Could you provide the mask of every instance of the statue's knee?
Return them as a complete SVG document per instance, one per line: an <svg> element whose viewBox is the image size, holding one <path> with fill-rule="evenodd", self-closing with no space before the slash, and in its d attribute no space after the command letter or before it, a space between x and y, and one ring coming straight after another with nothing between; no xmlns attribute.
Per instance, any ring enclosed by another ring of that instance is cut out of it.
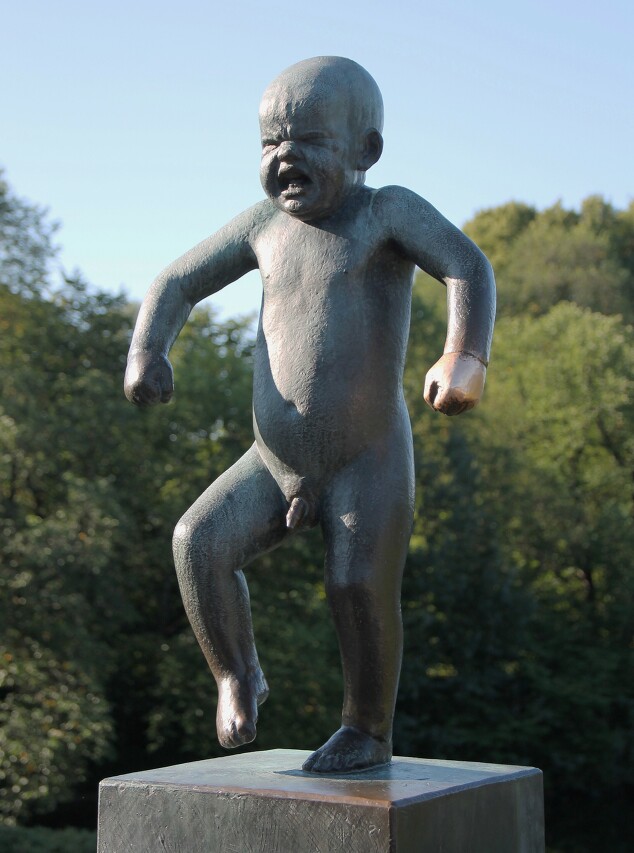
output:
<svg viewBox="0 0 634 853"><path fill-rule="evenodd" d="M186 566L188 571L192 569L206 573L211 569L217 571L221 569L224 561L223 554L227 549L220 547L221 540L218 526L212 523L209 518L202 520L191 518L186 514L178 523L173 533L173 550L177 571Z"/></svg>
<svg viewBox="0 0 634 853"><path fill-rule="evenodd" d="M366 597L366 591L363 583L356 581L352 581L346 578L327 579L325 589L328 600L332 601L351 602L353 604L362 600Z"/></svg>
<svg viewBox="0 0 634 853"><path fill-rule="evenodd" d="M201 537L197 525L185 516L178 522L174 531L172 542L174 555L177 560L180 557L188 555L199 550Z"/></svg>
<svg viewBox="0 0 634 853"><path fill-rule="evenodd" d="M326 596L333 607L349 610L351 614L362 612L385 612L390 609L400 608L400 585L396 583L387 584L370 573L354 573L351 577L335 579L326 583Z"/></svg>

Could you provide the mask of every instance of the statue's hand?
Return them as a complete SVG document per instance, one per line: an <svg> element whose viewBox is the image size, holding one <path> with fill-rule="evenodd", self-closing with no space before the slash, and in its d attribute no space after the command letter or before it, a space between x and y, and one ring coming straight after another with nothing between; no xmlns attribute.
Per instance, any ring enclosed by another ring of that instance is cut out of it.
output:
<svg viewBox="0 0 634 853"><path fill-rule="evenodd" d="M486 367L479 359L468 353L448 353L443 355L427 373L424 392L424 399L434 409L447 415L456 415L475 407L479 401L483 391L486 375Z"/></svg>
<svg viewBox="0 0 634 853"><path fill-rule="evenodd" d="M143 351L129 354L124 383L125 394L129 401L141 407L151 406L160 402L167 403L171 399L174 389L173 371L170 362L164 355Z"/></svg>

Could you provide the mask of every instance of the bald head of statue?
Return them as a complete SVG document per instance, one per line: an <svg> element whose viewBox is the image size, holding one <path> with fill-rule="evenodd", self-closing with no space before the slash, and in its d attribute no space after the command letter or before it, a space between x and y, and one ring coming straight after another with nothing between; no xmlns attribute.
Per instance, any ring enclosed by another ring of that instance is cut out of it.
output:
<svg viewBox="0 0 634 853"><path fill-rule="evenodd" d="M369 73L356 62L342 57L316 57L295 64L281 73L265 90L260 107L260 124L262 140L261 180L266 193L279 208L298 219L313 220L330 216L340 208L355 189L363 185L366 171L379 159L382 151L383 102L378 86Z"/></svg>

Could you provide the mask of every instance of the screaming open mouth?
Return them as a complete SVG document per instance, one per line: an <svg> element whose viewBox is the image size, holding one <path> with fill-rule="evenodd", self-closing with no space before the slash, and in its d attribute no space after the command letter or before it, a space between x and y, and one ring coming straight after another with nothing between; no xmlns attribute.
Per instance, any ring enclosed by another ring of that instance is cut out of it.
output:
<svg viewBox="0 0 634 853"><path fill-rule="evenodd" d="M281 194L286 197L289 197L302 194L311 182L310 178L295 166L280 169L278 176L278 182Z"/></svg>

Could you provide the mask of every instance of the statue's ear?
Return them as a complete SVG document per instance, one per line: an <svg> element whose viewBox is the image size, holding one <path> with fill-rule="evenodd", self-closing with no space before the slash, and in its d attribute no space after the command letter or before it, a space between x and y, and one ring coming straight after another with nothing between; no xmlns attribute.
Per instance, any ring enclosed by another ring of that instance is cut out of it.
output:
<svg viewBox="0 0 634 853"><path fill-rule="evenodd" d="M364 144L358 164L359 171L366 171L372 167L379 159L382 153L383 147L383 139L381 133L373 127L366 132L364 140Z"/></svg>

